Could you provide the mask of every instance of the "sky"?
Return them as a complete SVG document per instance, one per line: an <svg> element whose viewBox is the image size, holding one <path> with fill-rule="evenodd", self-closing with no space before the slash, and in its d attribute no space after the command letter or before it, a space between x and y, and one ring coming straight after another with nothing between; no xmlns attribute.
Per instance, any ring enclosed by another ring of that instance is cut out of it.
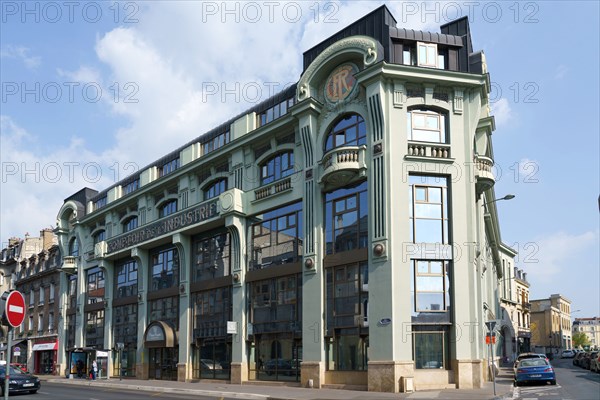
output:
<svg viewBox="0 0 600 400"><path fill-rule="evenodd" d="M10 236L37 235L41 229L55 226L57 213L64 199L86 186L100 191L300 79L303 52L382 4L372 1L221 2L203 1L70 1L1 1L0 6L0 165L0 242L4 248ZM439 26L464 15L469 17L474 49L485 51L492 84L491 100L497 128L493 135L497 197L515 193L515 199L497 202L503 242L518 251L515 265L526 270L533 300L559 293L572 300L573 317L600 317L599 202L600 185L599 166L599 3L595 1L501 2L413 2L385 1L400 27L439 32Z"/></svg>

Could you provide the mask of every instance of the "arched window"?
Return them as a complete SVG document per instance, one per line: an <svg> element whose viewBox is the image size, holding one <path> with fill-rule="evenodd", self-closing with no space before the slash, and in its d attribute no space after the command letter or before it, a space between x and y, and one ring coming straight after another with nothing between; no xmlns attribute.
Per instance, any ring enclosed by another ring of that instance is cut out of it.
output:
<svg viewBox="0 0 600 400"><path fill-rule="evenodd" d="M330 131L327 136L325 144L325 153L335 148L345 146L357 146L366 144L366 125L364 120L359 114L349 114L344 117L336 123L336 124Z"/></svg>
<svg viewBox="0 0 600 400"><path fill-rule="evenodd" d="M70 242L69 243L69 247L68 252L69 256L79 256L79 246L78 242L76 238L72 238Z"/></svg>
<svg viewBox="0 0 600 400"><path fill-rule="evenodd" d="M261 185L265 185L290 175L294 173L294 155L293 151L288 151L286 152L280 153L270 158L261 164L260 175Z"/></svg>
<svg viewBox="0 0 600 400"><path fill-rule="evenodd" d="M223 178L216 181L215 181L204 189L204 200L207 200L215 197L227 190L227 179Z"/></svg>
<svg viewBox="0 0 600 400"><path fill-rule="evenodd" d="M176 212L177 210L177 200L172 200L165 203L160 207L159 214L159 218L161 218L167 216Z"/></svg>
<svg viewBox="0 0 600 400"><path fill-rule="evenodd" d="M446 117L444 114L431 110L413 109L408 112L407 124L408 140L441 143L448 143L446 128Z"/></svg>
<svg viewBox="0 0 600 400"><path fill-rule="evenodd" d="M129 218L123 223L123 232L128 232L138 227L138 218L137 216L133 216Z"/></svg>

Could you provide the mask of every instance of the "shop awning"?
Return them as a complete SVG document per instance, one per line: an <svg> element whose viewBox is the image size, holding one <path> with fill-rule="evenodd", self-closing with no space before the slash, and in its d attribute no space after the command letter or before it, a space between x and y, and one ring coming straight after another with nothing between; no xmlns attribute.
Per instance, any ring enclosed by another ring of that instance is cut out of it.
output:
<svg viewBox="0 0 600 400"><path fill-rule="evenodd" d="M34 344L32 348L32 351L54 350L58 350L58 344L57 342L54 342L50 343L42 343Z"/></svg>

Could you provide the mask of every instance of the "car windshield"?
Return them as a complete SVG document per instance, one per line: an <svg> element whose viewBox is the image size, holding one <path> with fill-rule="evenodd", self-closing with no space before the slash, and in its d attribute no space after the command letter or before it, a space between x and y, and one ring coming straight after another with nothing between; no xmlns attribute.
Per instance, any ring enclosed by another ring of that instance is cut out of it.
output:
<svg viewBox="0 0 600 400"><path fill-rule="evenodd" d="M549 364L543 359L539 358L536 358L532 359L526 359L520 362L519 367L532 367L545 366Z"/></svg>
<svg viewBox="0 0 600 400"><path fill-rule="evenodd" d="M18 375L25 374L25 372L19 368L18 367L10 366L10 370L9 371L10 375ZM0 376L5 376L6 366L0 366Z"/></svg>

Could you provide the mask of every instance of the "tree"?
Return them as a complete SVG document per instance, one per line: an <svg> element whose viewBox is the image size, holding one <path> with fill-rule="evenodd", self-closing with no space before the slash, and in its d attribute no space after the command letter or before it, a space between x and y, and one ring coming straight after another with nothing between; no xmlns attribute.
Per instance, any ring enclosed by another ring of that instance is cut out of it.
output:
<svg viewBox="0 0 600 400"><path fill-rule="evenodd" d="M583 332L577 332L573 334L572 339L573 347L576 348L582 347L590 345L590 341L587 335Z"/></svg>

